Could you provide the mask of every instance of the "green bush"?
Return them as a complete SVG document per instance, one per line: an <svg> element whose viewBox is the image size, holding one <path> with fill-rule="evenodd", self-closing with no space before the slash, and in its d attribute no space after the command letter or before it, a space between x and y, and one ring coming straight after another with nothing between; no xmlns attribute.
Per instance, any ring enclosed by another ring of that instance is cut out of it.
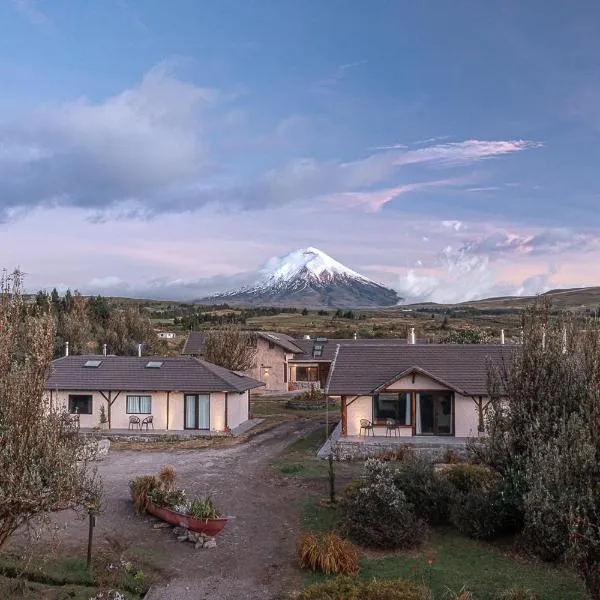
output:
<svg viewBox="0 0 600 600"><path fill-rule="evenodd" d="M208 497L195 499L190 502L187 511L190 516L198 520L215 519L220 518L220 514L215 505L211 497L207 496Z"/></svg>
<svg viewBox="0 0 600 600"><path fill-rule="evenodd" d="M299 597L299 600L431 600L432 596L430 591L425 587L409 581L400 579L383 581L376 580L368 581L361 581L355 578L345 577L338 577L322 583L315 584L306 588Z"/></svg>
<svg viewBox="0 0 600 600"><path fill-rule="evenodd" d="M407 501L411 504L417 516L429 524L434 525L444 524L448 522L451 503L453 495L453 489L444 478L436 474L433 462L415 453L410 453L400 462L394 465L395 470L394 477L394 485L404 493Z"/></svg>
<svg viewBox="0 0 600 600"><path fill-rule="evenodd" d="M187 498L184 490L174 489L176 490L166 490L162 488L155 488L150 491L149 496L150 501L157 506L171 509L175 509L179 507L187 507Z"/></svg>
<svg viewBox="0 0 600 600"><path fill-rule="evenodd" d="M462 464L448 468L444 471L443 476L451 485L452 487L460 493L467 493L474 489L488 489L495 486L500 478L499 474L483 465L467 464Z"/></svg>
<svg viewBox="0 0 600 600"><path fill-rule="evenodd" d="M342 526L347 535L361 545L383 548L410 548L421 542L427 531L426 523L418 518L403 492L396 487L393 482L394 470L390 468L389 464L375 459L370 459L365 464L365 483L356 493L345 497L342 502Z"/></svg>
<svg viewBox="0 0 600 600"><path fill-rule="evenodd" d="M496 505L497 501L497 492L478 488L474 488L467 492L458 493L451 510L451 522L461 534L477 539L490 539L497 535L501 519Z"/></svg>

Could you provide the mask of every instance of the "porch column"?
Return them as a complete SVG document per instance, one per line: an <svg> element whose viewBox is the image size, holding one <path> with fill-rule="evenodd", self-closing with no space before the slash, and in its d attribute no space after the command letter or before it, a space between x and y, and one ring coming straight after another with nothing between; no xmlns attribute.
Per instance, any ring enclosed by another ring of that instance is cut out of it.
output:
<svg viewBox="0 0 600 600"><path fill-rule="evenodd" d="M347 400L346 396L342 396L341 399L341 413L342 431L342 435L345 436L347 435L347 407L346 400Z"/></svg>

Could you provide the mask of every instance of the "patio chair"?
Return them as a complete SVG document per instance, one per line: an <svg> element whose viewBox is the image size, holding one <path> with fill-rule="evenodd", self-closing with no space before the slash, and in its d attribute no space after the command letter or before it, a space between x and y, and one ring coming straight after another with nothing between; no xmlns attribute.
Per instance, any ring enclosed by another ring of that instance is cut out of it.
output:
<svg viewBox="0 0 600 600"><path fill-rule="evenodd" d="M367 436L369 435L374 436L374 430L372 422L367 419L361 419L360 422L359 436L363 435L363 429L365 433L364 435Z"/></svg>
<svg viewBox="0 0 600 600"><path fill-rule="evenodd" d="M397 422L393 419L389 418L386 421L386 437L389 436L395 435L397 437L399 434L399 426Z"/></svg>
<svg viewBox="0 0 600 600"><path fill-rule="evenodd" d="M140 427L140 418L137 416L130 416L129 419L129 424L128 429L139 429Z"/></svg>
<svg viewBox="0 0 600 600"><path fill-rule="evenodd" d="M150 425L151 425L153 430L154 428L153 421L153 417L154 416L150 415L146 417L141 421L140 429L146 428L147 431Z"/></svg>

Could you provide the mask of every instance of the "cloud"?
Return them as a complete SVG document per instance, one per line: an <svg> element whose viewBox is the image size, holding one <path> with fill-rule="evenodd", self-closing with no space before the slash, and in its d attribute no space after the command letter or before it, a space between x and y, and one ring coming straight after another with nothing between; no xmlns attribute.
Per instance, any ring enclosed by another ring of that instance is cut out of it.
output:
<svg viewBox="0 0 600 600"><path fill-rule="evenodd" d="M50 19L45 13L38 8L36 0L11 0L16 9L32 24L38 26L46 26L50 24Z"/></svg>
<svg viewBox="0 0 600 600"><path fill-rule="evenodd" d="M511 283L498 280L497 275L490 263L490 258L484 255L476 254L468 247L463 247L456 250L449 246L442 250L438 258L438 268L434 271L430 269L422 274L415 269L409 269L405 275L399 278L394 287L407 303L420 302L456 303L498 296L533 295L545 292L555 286L552 282L553 269L527 277L518 283Z"/></svg>
<svg viewBox="0 0 600 600"><path fill-rule="evenodd" d="M441 223L443 227L452 229L458 232L463 227L463 223L461 221L457 220L445 220Z"/></svg>
<svg viewBox="0 0 600 600"><path fill-rule="evenodd" d="M217 275L217 276L194 279L160 277L144 282L132 283L116 276L108 276L100 278L95 278L80 286L79 291L86 295L100 295L171 300L191 301L201 299L216 293L238 289L256 281L259 276L259 271L241 273L230 276ZM56 289L66 289L64 284Z"/></svg>
<svg viewBox="0 0 600 600"><path fill-rule="evenodd" d="M248 156L241 165L217 159L219 143L215 138L220 118L225 123L231 113L226 94L179 79L173 75L172 65L161 64L147 73L138 85L98 103L84 98L58 106L44 107L20 119L0 124L0 219L7 220L13 215L40 206L67 206L85 209L96 219L147 217L162 213L177 213L193 211L207 205L215 205L228 210L254 210L302 202L310 206L323 201L345 205L368 211L378 210L399 195L447 186L460 186L458 175L446 178L431 177L426 171L433 168L463 168L480 161L527 150L539 146L537 142L518 140L469 140L408 150L400 148L373 153L351 160L318 160L310 156L294 158L280 165L281 148L289 138L298 138L306 126L306 120L298 114L280 120L272 134L254 138L253 152L272 167L261 172L248 169ZM417 176L410 170L415 165L425 171ZM473 178L463 176L463 184L474 184Z"/></svg>
<svg viewBox="0 0 600 600"><path fill-rule="evenodd" d="M449 188L461 185L465 182L460 178L449 178L447 179L435 180L417 183L408 184L395 187L363 192L346 192L329 196L324 199L328 204L335 206L341 209L356 208L362 208L367 212L377 212L394 199L398 197L409 193L429 190L435 188Z"/></svg>

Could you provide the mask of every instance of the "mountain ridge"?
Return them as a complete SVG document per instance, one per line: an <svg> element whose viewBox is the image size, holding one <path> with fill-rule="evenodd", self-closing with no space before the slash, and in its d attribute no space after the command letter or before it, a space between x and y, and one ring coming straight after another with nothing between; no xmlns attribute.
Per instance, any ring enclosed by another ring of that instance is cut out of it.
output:
<svg viewBox="0 0 600 600"><path fill-rule="evenodd" d="M271 259L262 270L263 276L253 284L242 288L212 295L201 301L221 301L233 304L287 306L300 306L310 308L366 308L395 306L401 299L395 291L382 285L347 267L317 248L312 246L294 251L284 256Z"/></svg>

